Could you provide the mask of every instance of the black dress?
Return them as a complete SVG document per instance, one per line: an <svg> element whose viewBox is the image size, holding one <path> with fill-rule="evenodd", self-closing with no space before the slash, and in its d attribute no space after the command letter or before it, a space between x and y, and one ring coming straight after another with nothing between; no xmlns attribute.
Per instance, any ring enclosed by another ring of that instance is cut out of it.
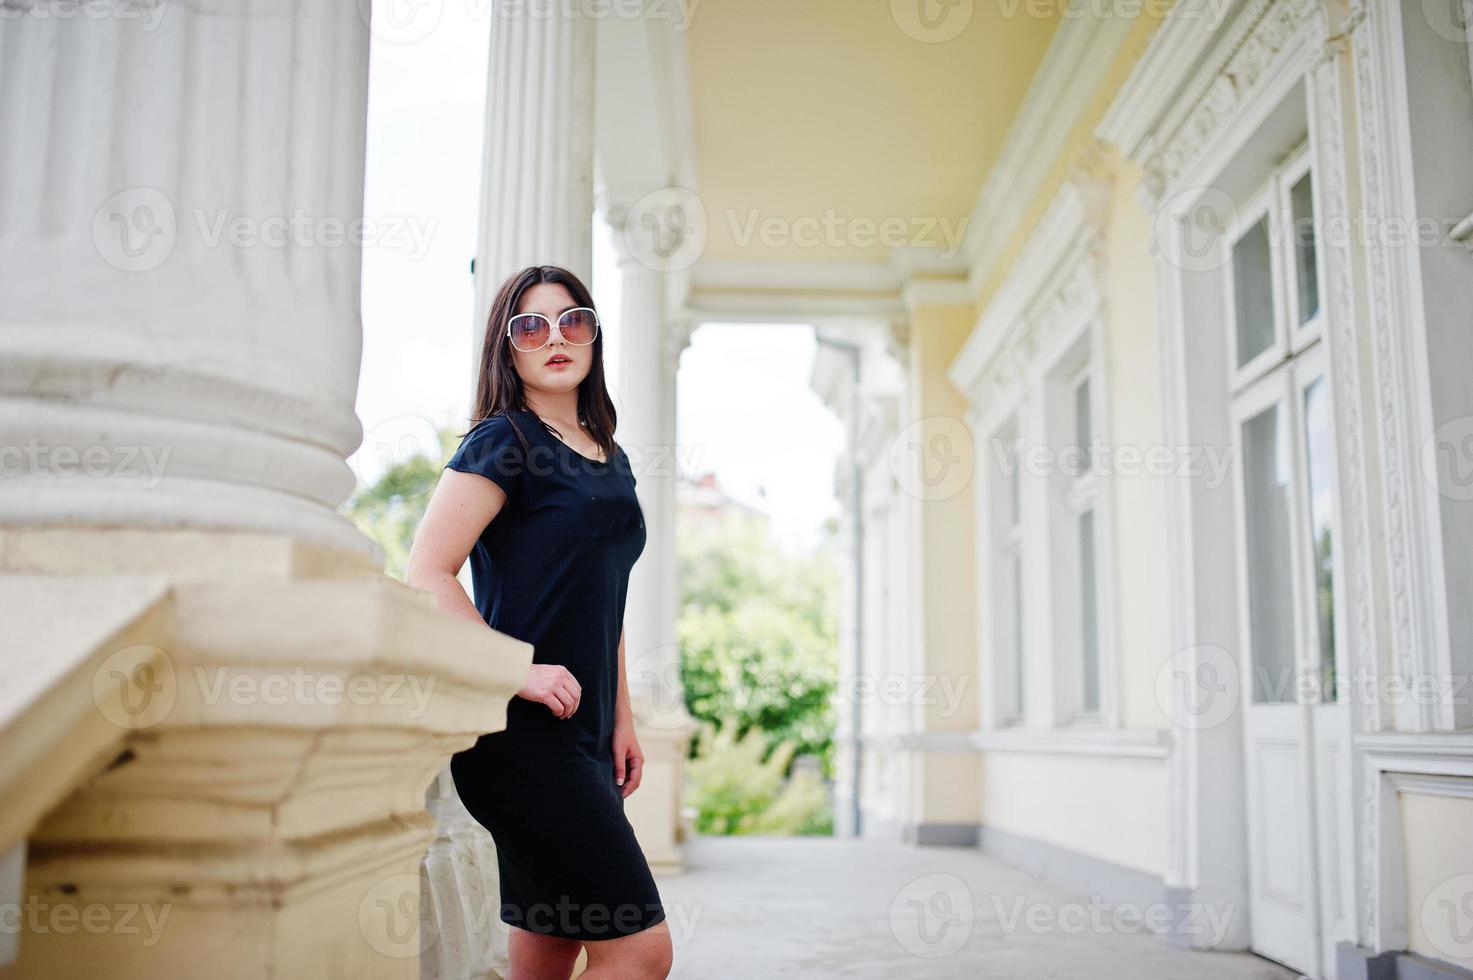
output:
<svg viewBox="0 0 1473 980"><path fill-rule="evenodd" d="M481 736L474 746L451 757L451 772L459 795L474 818L491 832L496 844L500 877L500 920L530 931L579 940L607 940L641 931L665 919L665 911L646 860L625 813L621 788L615 782L611 743L618 682L618 649L630 570L645 546L646 531L627 454L620 447L609 463L590 459L560 440L529 410L514 410L477 423L446 466L491 479L507 493L507 503L483 531L470 555L475 605L489 626L534 645L533 662L564 665L582 686L579 707L569 719L559 719L546 705L515 696L508 704L506 729Z"/></svg>

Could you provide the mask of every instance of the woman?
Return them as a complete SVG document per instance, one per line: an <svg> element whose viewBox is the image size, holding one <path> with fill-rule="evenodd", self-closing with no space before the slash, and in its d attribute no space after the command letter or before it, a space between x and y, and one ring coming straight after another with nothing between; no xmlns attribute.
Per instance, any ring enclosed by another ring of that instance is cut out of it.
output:
<svg viewBox="0 0 1473 980"><path fill-rule="evenodd" d="M624 812L624 800L640 783L644 759L635 735L626 674L622 623L629 571L645 545L646 533L628 457L614 441L615 411L605 386L601 333L588 289L571 273L555 266L533 266L506 279L492 304L481 361L473 427L448 463L418 530L408 562L408 582L438 594L441 608L534 644L534 661L524 685L508 705L506 727L451 758L451 776L469 812L490 831L497 845L502 920L510 926L511 979L569 977L580 948L588 949L587 977L664 978L673 960L669 929L654 880ZM472 565L474 604L455 577L468 555Z"/></svg>

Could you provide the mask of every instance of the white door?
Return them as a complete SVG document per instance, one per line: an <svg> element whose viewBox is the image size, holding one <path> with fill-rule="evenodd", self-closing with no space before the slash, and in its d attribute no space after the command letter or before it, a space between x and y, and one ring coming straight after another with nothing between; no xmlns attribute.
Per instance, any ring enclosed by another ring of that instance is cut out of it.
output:
<svg viewBox="0 0 1473 980"><path fill-rule="evenodd" d="M1250 856L1250 910L1253 950L1310 976L1320 976L1318 882L1315 850L1314 777L1310 679L1303 672L1302 610L1305 582L1300 570L1304 529L1299 502L1303 499L1301 415L1295 408L1293 373L1282 369L1259 382L1236 403L1240 621L1245 655L1241 658L1247 769L1247 820Z"/></svg>
<svg viewBox="0 0 1473 980"><path fill-rule="evenodd" d="M1246 770L1246 816L1250 855L1250 924L1253 950L1315 978L1332 968L1334 941L1348 934L1350 881L1341 871L1353 843L1346 827L1350 730L1344 667L1338 652L1344 615L1339 596L1340 539L1337 524L1335 439L1325 321L1320 302L1323 257L1314 232L1315 188L1307 143L1287 158L1240 214L1224 268L1231 358L1228 373L1234 435L1239 613Z"/></svg>

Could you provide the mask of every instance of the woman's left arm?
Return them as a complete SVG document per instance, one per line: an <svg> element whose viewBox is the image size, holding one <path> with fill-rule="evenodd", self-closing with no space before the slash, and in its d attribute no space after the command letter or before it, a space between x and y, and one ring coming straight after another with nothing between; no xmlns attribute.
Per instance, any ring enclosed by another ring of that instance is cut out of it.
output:
<svg viewBox="0 0 1473 980"><path fill-rule="evenodd" d="M612 745L616 784L622 787L622 797L627 798L640 784L644 762L644 757L636 736L627 676L624 633L622 629L618 647L618 689L616 700Z"/></svg>

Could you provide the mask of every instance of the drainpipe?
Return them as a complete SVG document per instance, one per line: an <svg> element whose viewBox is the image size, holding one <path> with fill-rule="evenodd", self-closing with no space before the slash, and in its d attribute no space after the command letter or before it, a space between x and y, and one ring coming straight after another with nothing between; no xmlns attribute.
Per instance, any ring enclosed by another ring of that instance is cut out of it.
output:
<svg viewBox="0 0 1473 980"><path fill-rule="evenodd" d="M815 332L816 342L845 354L851 366L851 383L848 437L852 494L852 554L854 591L853 630L855 681L859 681L864 667L863 644L863 495L862 474L857 452L860 416L861 347L853 343L829 338ZM861 788L863 757L862 734L862 706L858 697L852 697L851 712L851 748L853 763L853 781L851 801L851 823L854 838L861 837Z"/></svg>

